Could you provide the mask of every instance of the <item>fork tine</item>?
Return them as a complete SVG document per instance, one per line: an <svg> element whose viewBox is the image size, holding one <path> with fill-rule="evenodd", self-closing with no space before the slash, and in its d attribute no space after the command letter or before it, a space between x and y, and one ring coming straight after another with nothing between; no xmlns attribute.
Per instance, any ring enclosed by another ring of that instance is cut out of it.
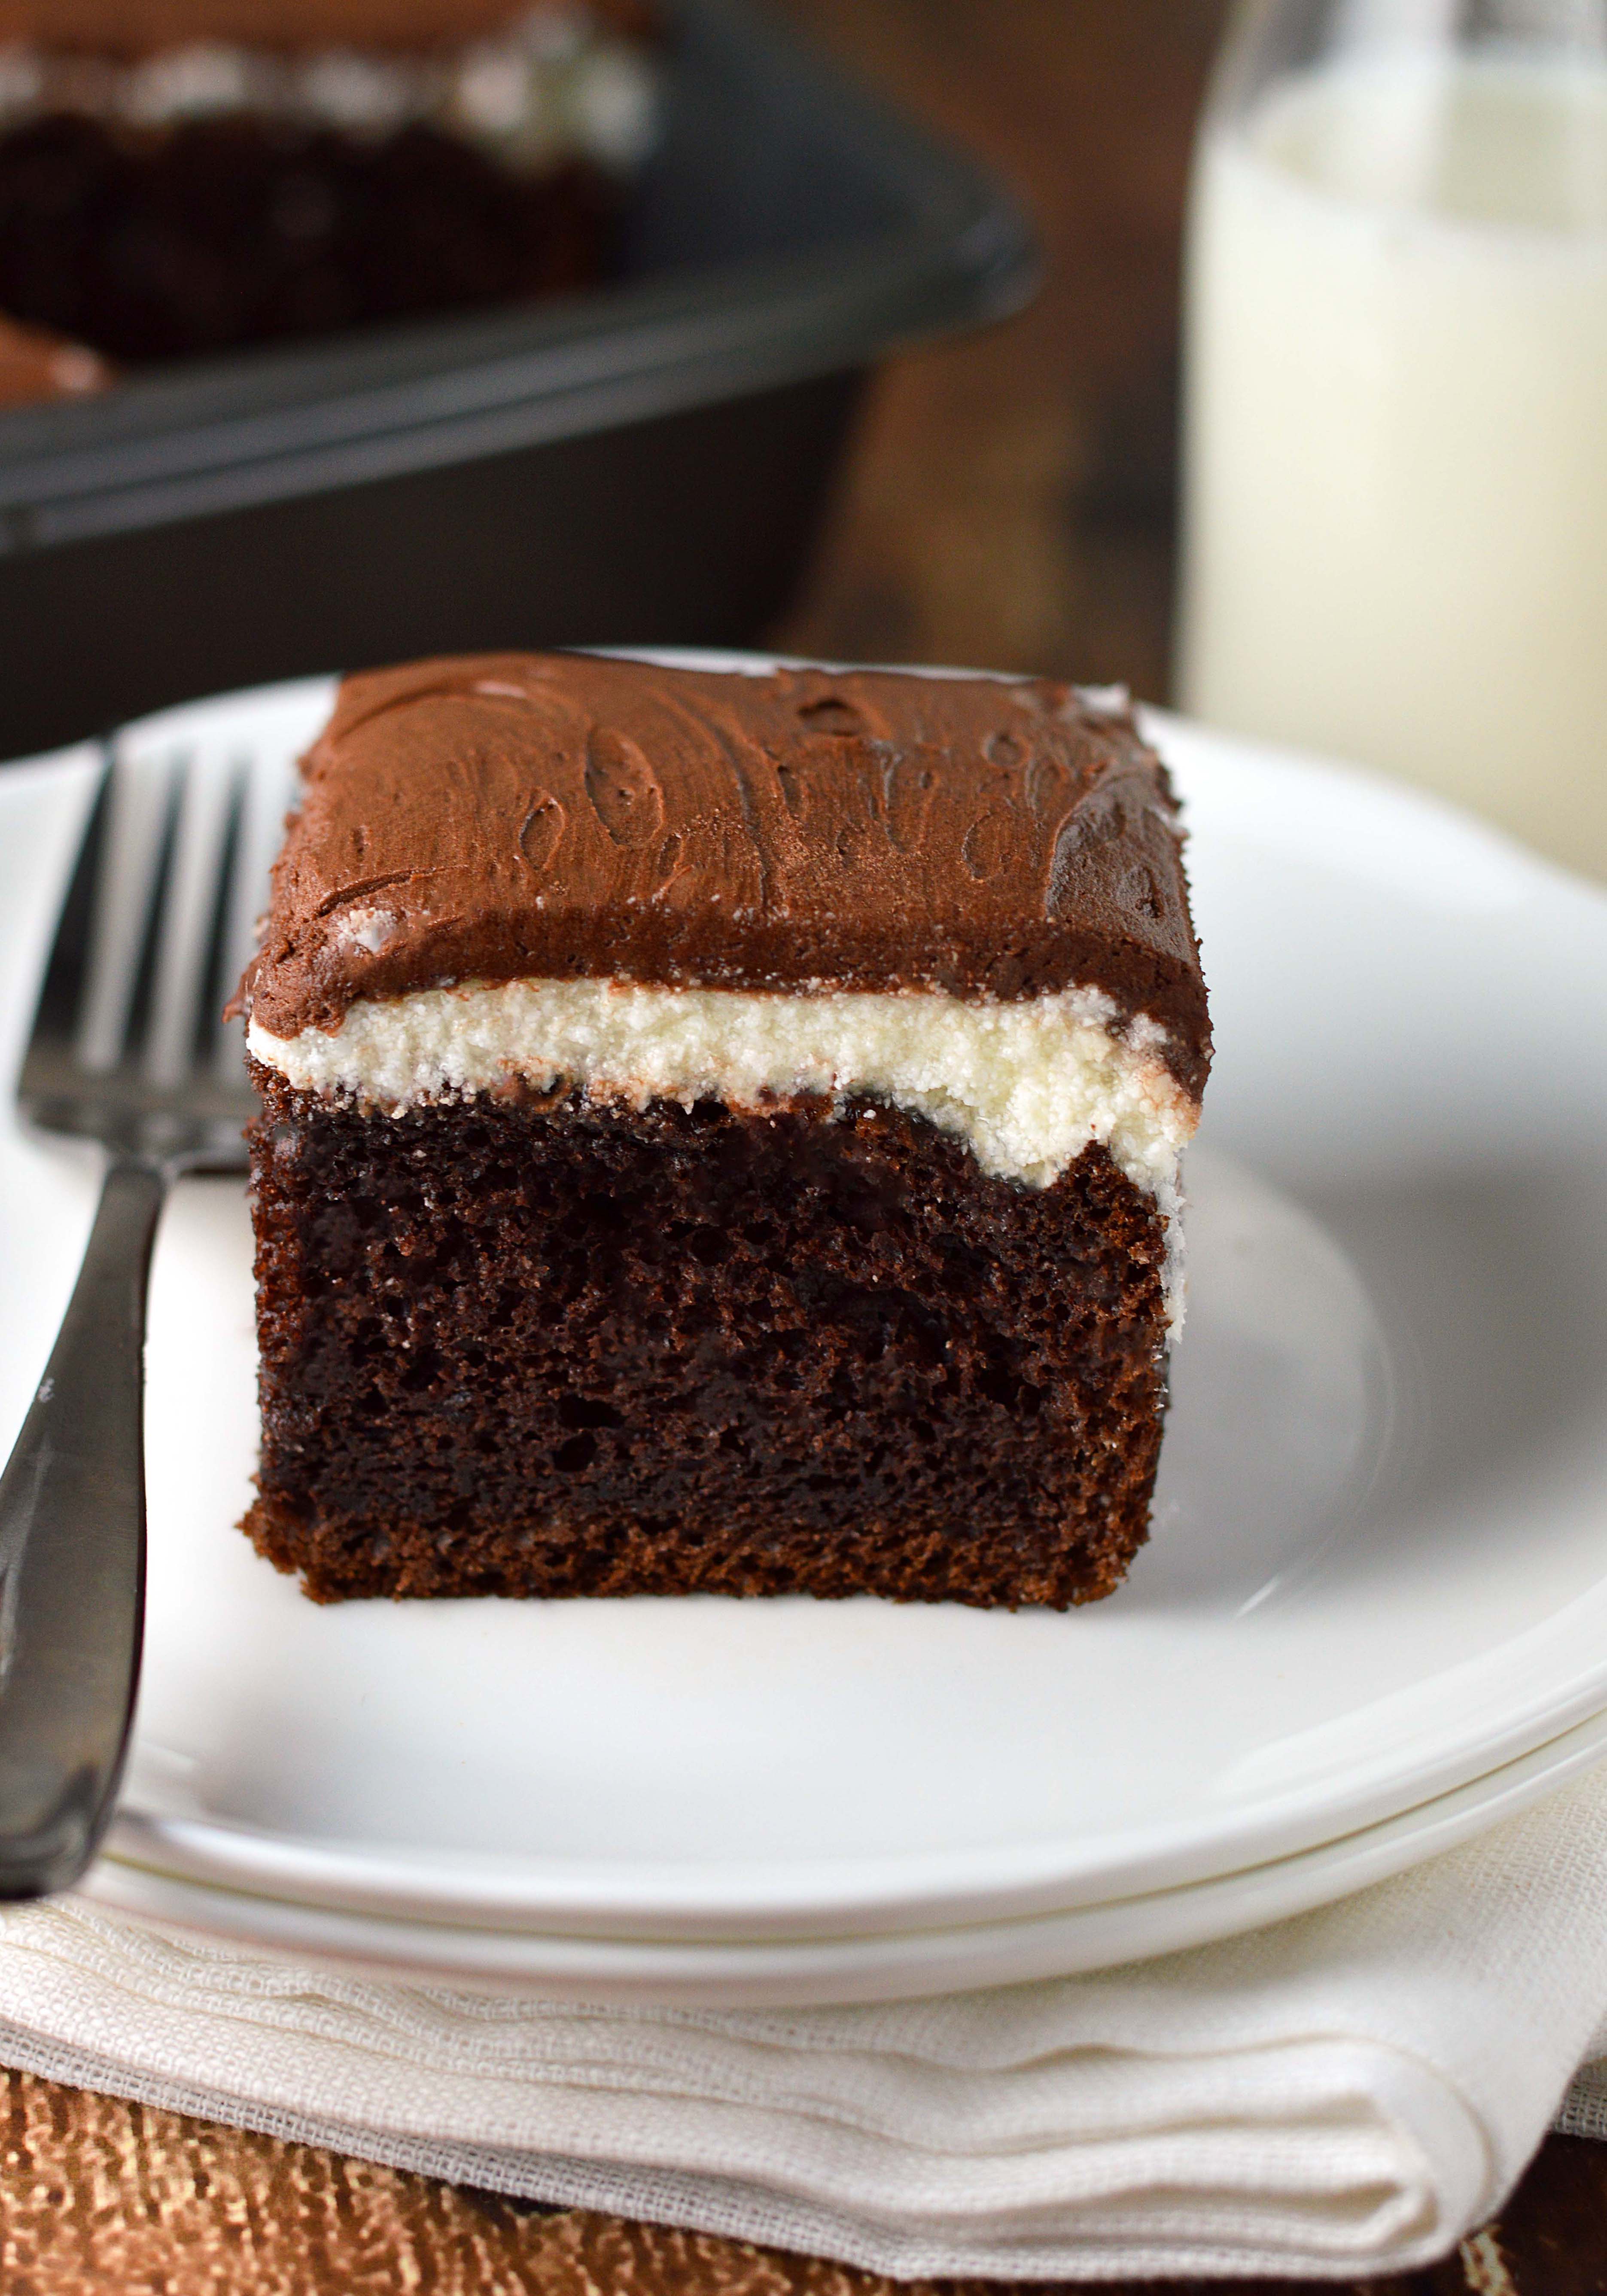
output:
<svg viewBox="0 0 1607 2296"><path fill-rule="evenodd" d="M87 1070L102 1074L115 1068L122 1057L155 895L169 815L174 762L169 755L142 752L119 741L113 750L111 783L92 903L85 989L76 1036L77 1058Z"/></svg>
<svg viewBox="0 0 1607 2296"><path fill-rule="evenodd" d="M224 850L229 833L237 783L232 761L202 745L182 754L176 768L181 779L173 851L160 919L151 1014L143 1066L147 1078L160 1088L180 1085L192 1067L203 998L210 984L212 949Z"/></svg>
<svg viewBox="0 0 1607 2296"><path fill-rule="evenodd" d="M230 996L257 947L257 922L267 905L269 870L283 834L284 817L292 800L296 778L293 757L279 749L259 747L241 760L245 777L222 944L221 998ZM243 1023L237 1020L225 1027L217 1050L217 1067L220 1075L237 1076L243 1060Z"/></svg>

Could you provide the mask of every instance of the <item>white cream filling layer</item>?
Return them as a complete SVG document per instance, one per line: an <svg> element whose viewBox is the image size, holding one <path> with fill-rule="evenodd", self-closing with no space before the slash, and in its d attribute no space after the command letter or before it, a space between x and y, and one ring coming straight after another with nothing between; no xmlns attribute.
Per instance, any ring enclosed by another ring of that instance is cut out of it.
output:
<svg viewBox="0 0 1607 2296"><path fill-rule="evenodd" d="M1015 1002L972 1002L935 992L778 994L641 987L606 980L537 980L456 987L352 1004L335 1032L309 1029L284 1040L251 1022L250 1051L299 1089L349 1095L392 1112L521 1080L545 1091L564 1082L639 1107L658 1097L688 1104L710 1096L741 1108L804 1093L881 1100L965 1141L983 1171L1037 1188L1050 1185L1093 1142L1104 1145L1122 1172L1155 1198L1172 1237L1168 1283L1177 1316L1178 1160L1198 1121L1198 1109L1160 1058L1162 1031L1144 1017L1119 1029L1114 1004L1098 989L1077 988Z"/></svg>

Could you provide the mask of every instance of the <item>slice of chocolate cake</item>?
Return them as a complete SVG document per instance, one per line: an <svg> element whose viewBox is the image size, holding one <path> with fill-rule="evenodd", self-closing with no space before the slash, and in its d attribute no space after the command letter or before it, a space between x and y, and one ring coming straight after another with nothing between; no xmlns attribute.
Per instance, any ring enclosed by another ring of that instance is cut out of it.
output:
<svg viewBox="0 0 1607 2296"><path fill-rule="evenodd" d="M264 1445L250 1536L313 1595L792 1593L1062 1606L1110 1592L1145 1535L1178 1300L1177 1174L1209 1060L1206 1006L1167 776L1119 701L1045 682L795 668L761 676L553 654L445 660L348 679L305 768L305 798L276 868L264 945L242 986L262 1113L252 1143Z"/></svg>

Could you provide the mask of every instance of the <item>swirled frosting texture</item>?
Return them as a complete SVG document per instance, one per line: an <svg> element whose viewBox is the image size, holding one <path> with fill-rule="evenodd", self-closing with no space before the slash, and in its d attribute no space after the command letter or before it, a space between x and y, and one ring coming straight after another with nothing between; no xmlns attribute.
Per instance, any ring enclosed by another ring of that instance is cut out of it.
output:
<svg viewBox="0 0 1607 2296"><path fill-rule="evenodd" d="M796 668L753 676L568 653L439 660L346 679L329 725L304 762L306 793L276 867L265 941L242 987L255 1021L277 1037L338 1025L351 1004L468 981L599 978L677 987L772 991L937 989L958 997L1013 1000L1076 987L1100 988L1123 1021L1145 1013L1164 1030L1167 1064L1197 1095L1210 1054L1204 996L1167 774L1123 709L1057 683Z"/></svg>

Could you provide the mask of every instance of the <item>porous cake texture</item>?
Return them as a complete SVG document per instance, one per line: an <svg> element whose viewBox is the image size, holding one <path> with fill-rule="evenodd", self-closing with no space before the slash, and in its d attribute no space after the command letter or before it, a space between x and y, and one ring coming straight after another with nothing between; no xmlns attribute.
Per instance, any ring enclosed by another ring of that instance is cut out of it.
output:
<svg viewBox="0 0 1607 2296"><path fill-rule="evenodd" d="M264 1444L250 1536L313 1595L804 1593L1063 1607L1111 1590L1145 1533L1180 1295L1177 1160L1196 1121L1210 1042L1168 783L1119 698L1037 681L789 668L761 675L576 655L466 658L348 679L306 768L259 953L241 988L262 1114L252 1134Z"/></svg>

